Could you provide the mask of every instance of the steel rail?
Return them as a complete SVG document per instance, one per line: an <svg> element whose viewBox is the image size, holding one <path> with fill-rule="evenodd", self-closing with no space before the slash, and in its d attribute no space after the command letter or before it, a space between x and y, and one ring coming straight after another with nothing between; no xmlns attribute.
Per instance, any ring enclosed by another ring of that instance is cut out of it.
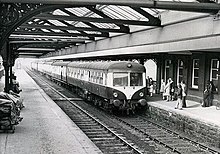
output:
<svg viewBox="0 0 220 154"><path fill-rule="evenodd" d="M197 146L198 146L202 149L213 153L215 154L219 154L220 152L211 148L208 147L202 144L192 140L186 137L184 137L174 131L171 130L163 126L149 120L144 117L141 117L141 118L154 125L157 126L157 127L162 129L177 136L179 138L190 142Z"/></svg>
<svg viewBox="0 0 220 154"><path fill-rule="evenodd" d="M50 85L45 81L41 79L39 79L43 82L48 85L48 87L52 89L55 92L65 99L67 101L71 103L71 104L82 112L94 121L100 125L106 130L116 137L119 140L124 143L131 149L133 153L138 154L142 154L142 152L140 151L125 140L110 129L104 124L100 121L94 117L86 111L84 110L70 99L63 94L58 91ZM34 75L36 76L35 73ZM28 71L30 71L29 69Z"/></svg>
<svg viewBox="0 0 220 154"><path fill-rule="evenodd" d="M174 148L170 146L165 143L164 143L161 141L152 136L145 132L146 131L141 130L133 125L115 116L114 117L114 118L123 123L127 125L128 126L129 126L133 129L139 132L140 132L146 136L150 139L156 142L157 143L158 143L170 149L174 152L179 153L177 154L181 154L181 152Z"/></svg>
<svg viewBox="0 0 220 154"><path fill-rule="evenodd" d="M192 140L186 137L184 137L177 133L165 127L153 122L146 119L145 117L141 116L141 119L145 120L158 128L162 128L160 129L164 130L169 133L174 135L180 139L181 139L185 140L202 149L206 151L208 151L214 154L219 154L220 152L204 145L195 141ZM114 118L132 128L139 132L140 132L145 135L149 138L158 143L165 146L166 147L172 150L173 151L178 153L181 154L181 152L177 150L177 149L170 146L165 143L163 143L163 142L148 134L144 131L131 124L116 116L112 115Z"/></svg>

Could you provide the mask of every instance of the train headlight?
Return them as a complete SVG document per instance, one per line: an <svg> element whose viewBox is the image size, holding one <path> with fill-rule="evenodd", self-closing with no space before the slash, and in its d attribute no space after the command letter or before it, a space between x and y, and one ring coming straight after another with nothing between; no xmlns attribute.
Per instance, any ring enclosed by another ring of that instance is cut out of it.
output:
<svg viewBox="0 0 220 154"><path fill-rule="evenodd" d="M143 97L144 95L143 91L142 93L141 91L139 94L140 97Z"/></svg>
<svg viewBox="0 0 220 154"><path fill-rule="evenodd" d="M116 99L118 97L118 93L114 92L113 95Z"/></svg>
<svg viewBox="0 0 220 154"><path fill-rule="evenodd" d="M129 62L127 65L128 68L131 68L132 66L131 62L130 64Z"/></svg>

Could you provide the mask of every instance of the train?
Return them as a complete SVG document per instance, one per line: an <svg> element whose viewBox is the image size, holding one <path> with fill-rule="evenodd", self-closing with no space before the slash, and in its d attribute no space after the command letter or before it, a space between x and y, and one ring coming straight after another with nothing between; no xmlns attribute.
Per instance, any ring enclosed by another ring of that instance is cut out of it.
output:
<svg viewBox="0 0 220 154"><path fill-rule="evenodd" d="M147 98L146 77L146 71L144 66L136 62L126 61L66 61L36 61L32 63L32 69L37 71L47 76L51 79L62 84L64 84L71 88L71 90L78 94L79 96L88 101L92 102L96 105L106 109L110 111L116 110L126 112L127 114L134 113L138 110L144 109L147 107L147 103L146 96Z"/></svg>

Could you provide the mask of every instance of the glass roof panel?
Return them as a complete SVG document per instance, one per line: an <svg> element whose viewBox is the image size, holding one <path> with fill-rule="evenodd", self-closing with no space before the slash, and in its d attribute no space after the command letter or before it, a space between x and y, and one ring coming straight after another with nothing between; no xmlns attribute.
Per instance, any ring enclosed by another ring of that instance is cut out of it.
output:
<svg viewBox="0 0 220 154"><path fill-rule="evenodd" d="M46 29L40 29L44 32L48 32L46 33L52 32Z"/></svg>
<svg viewBox="0 0 220 154"><path fill-rule="evenodd" d="M81 16L86 17L101 18L103 18L101 16L95 13L84 7L79 7L81 8L66 8L67 11L71 12L71 13L80 17L83 17Z"/></svg>
<svg viewBox="0 0 220 154"><path fill-rule="evenodd" d="M91 27L82 22L77 22L77 23L74 21L65 21L68 23L75 26L76 27L86 27L90 28Z"/></svg>
<svg viewBox="0 0 220 154"><path fill-rule="evenodd" d="M81 33L75 30L66 30L70 33L79 33L77 34Z"/></svg>
<svg viewBox="0 0 220 154"><path fill-rule="evenodd" d="M153 9L141 7L141 9L142 9L147 12L151 14L152 15L158 14L160 11L157 10L159 9Z"/></svg>
<svg viewBox="0 0 220 154"><path fill-rule="evenodd" d="M65 9L75 15L80 17L84 16L91 11L84 7L80 7L78 8L65 8Z"/></svg>
<svg viewBox="0 0 220 154"><path fill-rule="evenodd" d="M130 20L137 20L148 21L148 19L142 15L131 8L127 6L121 6L109 5L105 7L99 7L99 9L100 9L107 15L113 19L117 19Z"/></svg>
<svg viewBox="0 0 220 154"><path fill-rule="evenodd" d="M56 26L68 26L63 23L57 20L48 20L49 22Z"/></svg>
<svg viewBox="0 0 220 154"><path fill-rule="evenodd" d="M117 25L108 23L99 23L91 22L91 23L100 28L112 28L119 29L119 27Z"/></svg>
<svg viewBox="0 0 220 154"><path fill-rule="evenodd" d="M55 15L59 15L70 16L70 15L58 9L55 10L55 12L54 10L52 14Z"/></svg>
<svg viewBox="0 0 220 154"><path fill-rule="evenodd" d="M50 26L50 24L48 23L44 23L45 26Z"/></svg>
<svg viewBox="0 0 220 154"><path fill-rule="evenodd" d="M36 19L38 18L34 19L34 22L36 22L40 20L41 19Z"/></svg>
<svg viewBox="0 0 220 154"><path fill-rule="evenodd" d="M101 32L93 31L84 31L85 33L90 34L101 34Z"/></svg>
<svg viewBox="0 0 220 154"><path fill-rule="evenodd" d="M58 29L50 29L54 32L58 33L62 33L64 32Z"/></svg>
<svg viewBox="0 0 220 154"><path fill-rule="evenodd" d="M88 15L89 17L98 18L104 18L99 15L95 13L90 13L92 14Z"/></svg>

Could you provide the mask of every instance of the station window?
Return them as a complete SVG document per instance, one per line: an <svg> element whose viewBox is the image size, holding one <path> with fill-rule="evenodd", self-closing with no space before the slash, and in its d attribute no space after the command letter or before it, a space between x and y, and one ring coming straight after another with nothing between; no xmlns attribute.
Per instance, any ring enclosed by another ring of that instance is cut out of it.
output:
<svg viewBox="0 0 220 154"><path fill-rule="evenodd" d="M211 62L211 67L210 76L210 80L218 80L218 76L219 64L219 60L217 59L212 59Z"/></svg>
<svg viewBox="0 0 220 154"><path fill-rule="evenodd" d="M184 64L182 60L178 60L178 70L177 79L177 83L180 83L183 79L183 66Z"/></svg>
<svg viewBox="0 0 220 154"><path fill-rule="evenodd" d="M169 69L171 62L171 60L165 60L165 80L167 81L169 77Z"/></svg>
<svg viewBox="0 0 220 154"><path fill-rule="evenodd" d="M199 73L199 59L193 59L193 65L192 80L192 88L198 88Z"/></svg>

